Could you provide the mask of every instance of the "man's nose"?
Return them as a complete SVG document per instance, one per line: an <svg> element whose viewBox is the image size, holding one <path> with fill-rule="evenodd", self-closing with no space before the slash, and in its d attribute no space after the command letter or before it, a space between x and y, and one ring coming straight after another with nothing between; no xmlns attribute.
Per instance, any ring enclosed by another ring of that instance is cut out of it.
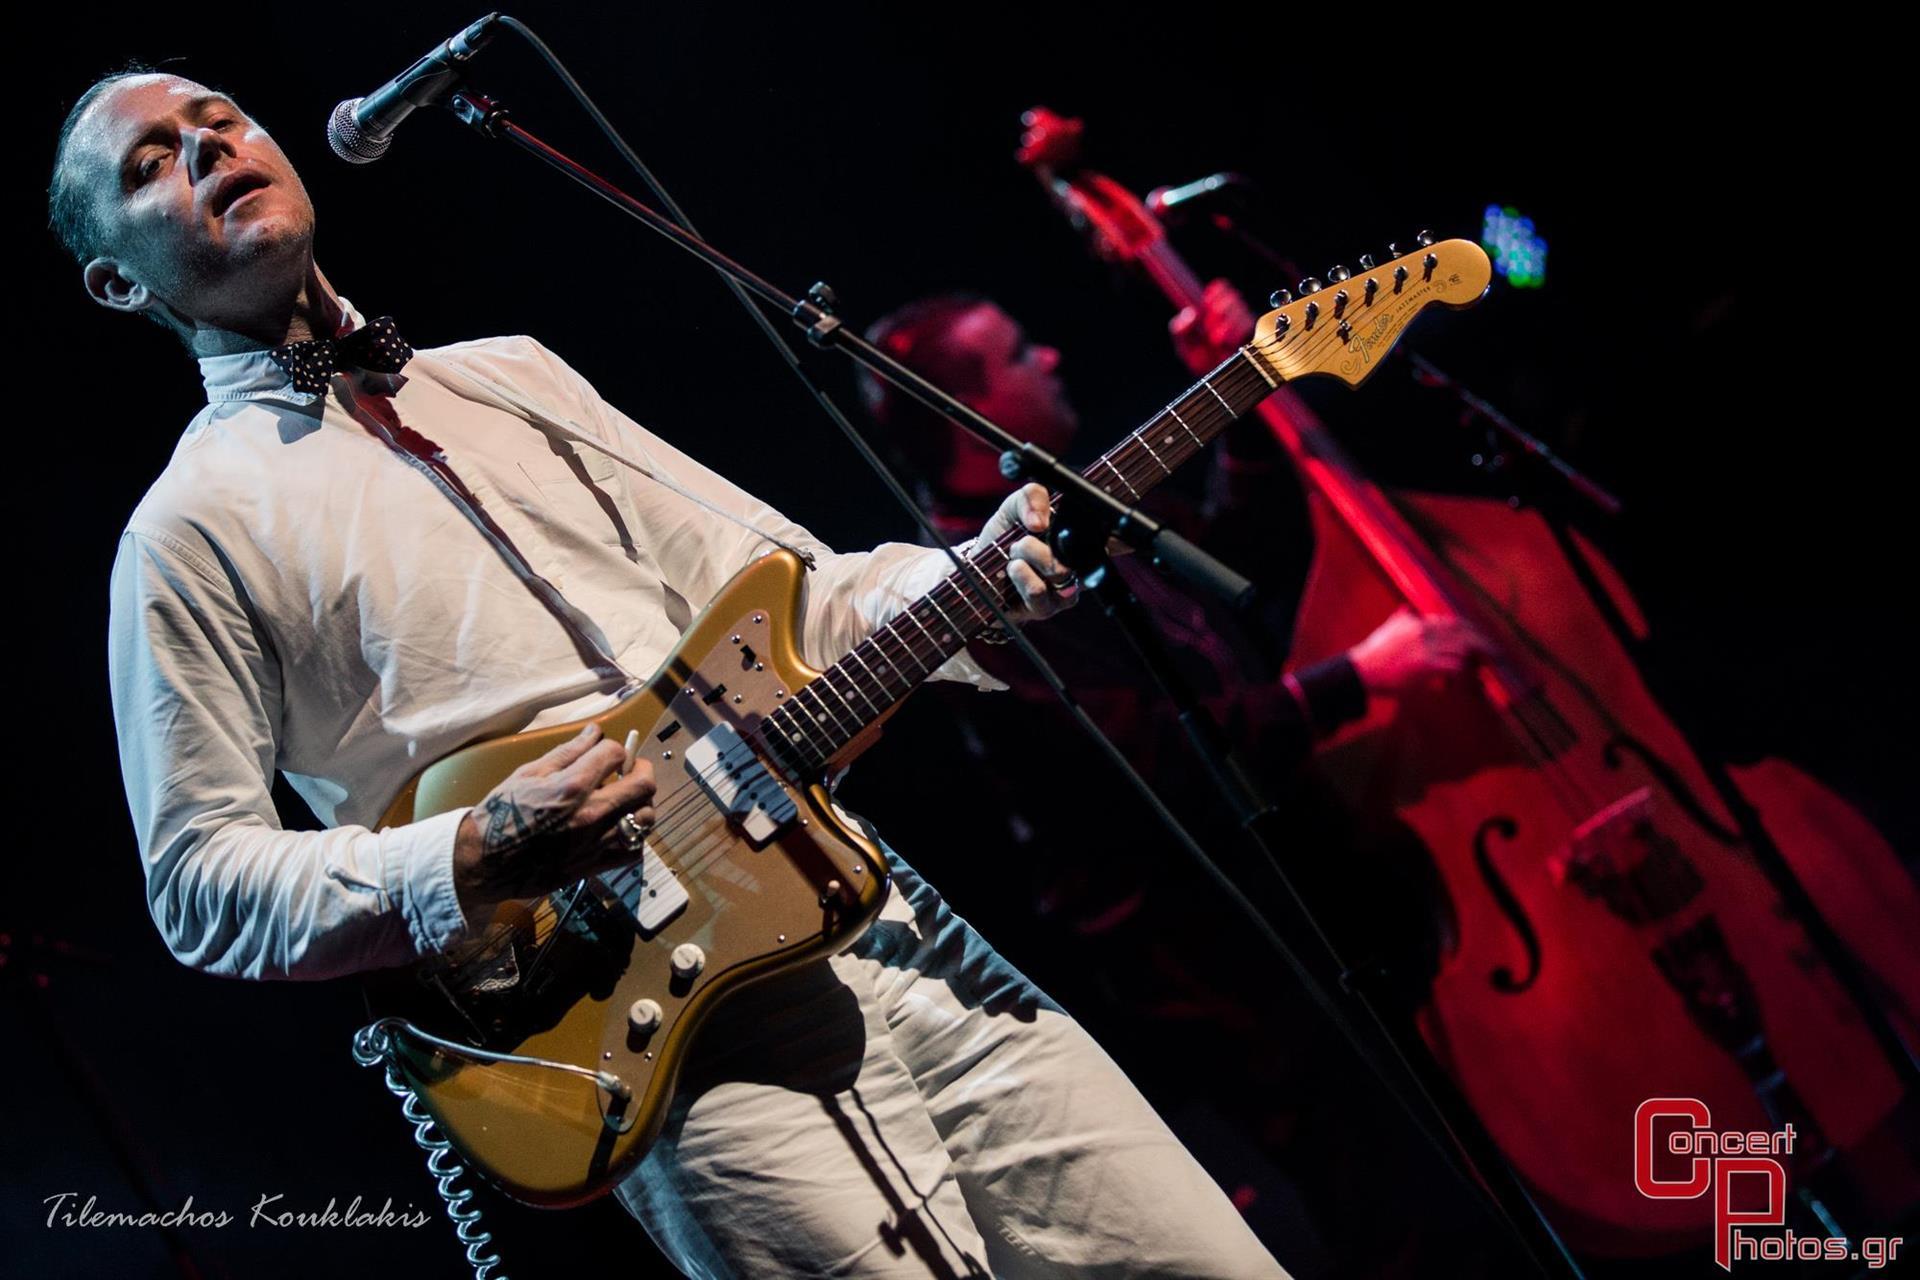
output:
<svg viewBox="0 0 1920 1280"><path fill-rule="evenodd" d="M195 185L212 174L222 157L232 157L235 153L229 141L217 130L205 126L187 129L182 144L190 179Z"/></svg>
<svg viewBox="0 0 1920 1280"><path fill-rule="evenodd" d="M1033 353L1033 358L1036 365L1042 373L1051 373L1058 367L1061 357L1059 350L1048 346L1035 346Z"/></svg>

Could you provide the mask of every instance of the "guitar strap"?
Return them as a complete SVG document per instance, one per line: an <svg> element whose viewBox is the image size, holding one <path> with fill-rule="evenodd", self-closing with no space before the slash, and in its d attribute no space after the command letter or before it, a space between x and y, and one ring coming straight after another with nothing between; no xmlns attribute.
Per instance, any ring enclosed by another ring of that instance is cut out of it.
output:
<svg viewBox="0 0 1920 1280"><path fill-rule="evenodd" d="M442 384L467 398L477 398L469 393L477 390L479 399L527 421L550 436L586 446L707 511L797 556L810 570L817 567L815 554L714 504L676 482L649 458L644 462L631 458L572 422L547 413L541 406L496 382L419 353L412 364L426 368ZM446 376L449 372L468 385L468 392L454 387Z"/></svg>
<svg viewBox="0 0 1920 1280"><path fill-rule="evenodd" d="M547 579L536 571L448 464L443 450L434 442L401 422L389 397L364 393L355 389L343 401L351 414L402 458L429 478L490 544L567 633L583 663L606 683L624 692L639 683L620 666L603 631L587 615L570 604Z"/></svg>

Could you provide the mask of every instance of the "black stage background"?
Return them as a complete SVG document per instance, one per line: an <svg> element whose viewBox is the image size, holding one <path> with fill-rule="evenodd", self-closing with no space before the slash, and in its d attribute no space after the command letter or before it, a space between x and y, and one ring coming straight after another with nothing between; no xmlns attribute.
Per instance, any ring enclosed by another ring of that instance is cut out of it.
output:
<svg viewBox="0 0 1920 1280"><path fill-rule="evenodd" d="M790 289L827 278L858 322L922 292L960 286L993 295L1063 355L1089 458L1188 383L1164 337L1165 307L1142 285L1097 267L1012 158L1021 110L1039 101L1089 120L1093 163L1138 189L1235 168L1264 185L1255 225L1285 252L1317 270L1418 230L1473 237L1489 201L1530 212L1552 245L1544 290L1496 289L1476 311L1423 320L1412 341L1626 498L1623 519L1581 522L1622 565L1655 626L1649 674L1701 747L1731 760L1785 755L1837 786L1912 857L1910 545L1895 499L1911 492L1905 461L1887 462L1892 420L1849 394L1872 336L1821 312L1843 302L1815 269L1844 239L1845 205L1823 204L1840 127L1806 86L1780 91L1749 68L1820 55L1808 46L1735 56L1672 32L1548 37L1536 12L1308 30L1277 8L1186 6L1154 12L967 5L935 19L841 6L541 6L519 10L566 58L714 240ZM349 1201L437 1207L392 1099L346 1052L361 1008L353 987L220 983L177 966L149 923L117 774L104 665L105 587L119 527L200 402L193 365L154 330L94 309L41 225L42 188L59 118L92 76L138 56L233 92L300 164L320 214L319 256L332 281L368 313L395 312L416 345L530 331L585 372L609 399L842 547L904 534L905 522L705 271L585 195L435 115L409 124L384 164L352 170L327 154L320 127L336 99L369 90L477 13L437 3L360 8L359 30L296 5L123 16L79 6L41 11L49 32L16 55L17 312L32 363L14 368L14 702L23 724L1 925L12 937L6 1000L8 1154L0 1185L0 1255L12 1275L172 1275L163 1238L149 1231L47 1227L45 1198L69 1191L123 1211L142 1204L133 1169L160 1207L228 1208L238 1224L179 1233L201 1275L461 1275L445 1220L414 1231L247 1229L245 1212L264 1193L300 1210ZM1482 493L1468 459L1479 440L1396 362L1361 392L1314 394L1354 453L1388 483ZM512 1275L656 1274L651 1246L611 1201L567 1216L527 1211L484 1198ZM1412 1273L1499 1274L1500 1261L1443 1254L1476 1234L1471 1204L1400 1130L1378 1160L1431 1187L1432 1204L1408 1204ZM519 42L503 34L476 77L537 131L599 160L608 152ZM1194 231L1181 241L1207 273L1230 273L1253 298L1282 283L1245 256ZM1042 980L1074 959L1064 937L1012 956ZM890 834L939 883L946 855L907 823ZM1324 1107L1387 1108L1356 1065ZM1304 1019L1298 1035L1340 1060L1334 1032ZM1273 1247L1304 1276L1329 1273L1279 1237ZM820 360L827 384L856 405L846 371ZM1115 784L1091 763L1068 776L1105 793ZM36 936L72 944L65 957L25 948Z"/></svg>

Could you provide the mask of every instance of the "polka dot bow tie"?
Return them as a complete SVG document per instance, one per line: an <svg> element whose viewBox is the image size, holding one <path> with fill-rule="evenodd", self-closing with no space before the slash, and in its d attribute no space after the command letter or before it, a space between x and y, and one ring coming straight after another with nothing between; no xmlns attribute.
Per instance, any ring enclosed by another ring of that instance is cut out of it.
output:
<svg viewBox="0 0 1920 1280"><path fill-rule="evenodd" d="M271 349L268 354L291 377L294 388L302 393L317 394L324 392L332 375L340 369L355 368L390 374L399 372L413 355L413 350L399 333L392 317L381 317L342 337L295 342Z"/></svg>

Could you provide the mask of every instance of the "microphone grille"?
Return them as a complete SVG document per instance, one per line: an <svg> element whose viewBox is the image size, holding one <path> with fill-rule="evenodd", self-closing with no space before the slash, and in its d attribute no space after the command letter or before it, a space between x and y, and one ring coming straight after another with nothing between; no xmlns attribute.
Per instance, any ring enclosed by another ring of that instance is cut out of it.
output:
<svg viewBox="0 0 1920 1280"><path fill-rule="evenodd" d="M338 157L350 163L361 164L379 159L391 145L391 136L376 138L368 136L360 127L354 116L354 111L365 99L357 98L340 102L331 115L327 129L329 145Z"/></svg>

